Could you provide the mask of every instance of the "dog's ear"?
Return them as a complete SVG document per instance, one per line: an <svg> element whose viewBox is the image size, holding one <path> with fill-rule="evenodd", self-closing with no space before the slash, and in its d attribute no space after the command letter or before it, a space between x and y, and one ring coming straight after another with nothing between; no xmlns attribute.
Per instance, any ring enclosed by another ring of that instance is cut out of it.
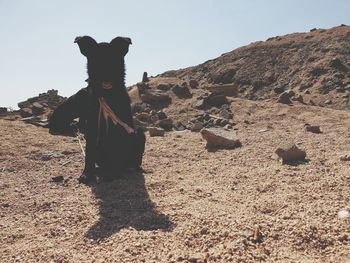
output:
<svg viewBox="0 0 350 263"><path fill-rule="evenodd" d="M74 43L77 43L80 49L80 51L83 55L87 57L91 52L97 45L97 43L92 37L88 36L78 36L77 38L76 36Z"/></svg>
<svg viewBox="0 0 350 263"><path fill-rule="evenodd" d="M130 38L124 37L115 37L110 43L113 49L117 50L117 52L119 52L124 56L128 53L129 45L133 44L132 43Z"/></svg>

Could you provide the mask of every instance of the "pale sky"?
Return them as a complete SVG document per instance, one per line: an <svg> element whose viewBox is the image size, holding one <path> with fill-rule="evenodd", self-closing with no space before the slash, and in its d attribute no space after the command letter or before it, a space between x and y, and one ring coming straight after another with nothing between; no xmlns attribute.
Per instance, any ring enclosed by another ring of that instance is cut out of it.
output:
<svg viewBox="0 0 350 263"><path fill-rule="evenodd" d="M16 106L20 101L51 89L57 89L61 95L70 96L86 85L86 58L81 55L77 46L73 41L76 36L89 35L95 38L97 42L108 42L116 36L130 37L133 43L125 60L127 69L126 84L131 85L141 80L143 71L147 71L151 75L156 75L168 70L196 65L239 47L255 41L265 40L269 37L291 33L308 31L312 28L328 28L344 24L350 24L350 0L196 0L151 0L147 1L125 0L98 1L70 0L48 1L40 0L0 0L0 106Z"/></svg>

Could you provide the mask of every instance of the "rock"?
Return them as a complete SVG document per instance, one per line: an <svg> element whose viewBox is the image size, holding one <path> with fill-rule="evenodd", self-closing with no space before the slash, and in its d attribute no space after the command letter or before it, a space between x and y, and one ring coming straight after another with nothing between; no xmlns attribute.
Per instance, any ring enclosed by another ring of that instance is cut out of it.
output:
<svg viewBox="0 0 350 263"><path fill-rule="evenodd" d="M50 152L46 152L42 153L41 160L46 161L50 160L54 158L61 158L65 156L63 154L59 152L55 152L49 151Z"/></svg>
<svg viewBox="0 0 350 263"><path fill-rule="evenodd" d="M205 99L206 103L210 105L211 106L217 107L221 107L223 104L227 104L229 103L226 96L222 94L218 94L212 93L207 97Z"/></svg>
<svg viewBox="0 0 350 263"><path fill-rule="evenodd" d="M205 103L204 99L200 99L196 101L193 105L194 108L199 109L205 109L206 104Z"/></svg>
<svg viewBox="0 0 350 263"><path fill-rule="evenodd" d="M330 66L334 68L335 69L345 72L349 71L348 70L348 69L339 58L332 58L332 60L330 62Z"/></svg>
<svg viewBox="0 0 350 263"><path fill-rule="evenodd" d="M148 106L146 103L142 102L133 102L135 103L131 103L131 110L133 114L141 112L144 112Z"/></svg>
<svg viewBox="0 0 350 263"><path fill-rule="evenodd" d="M180 86L178 85L176 85L171 89L174 94L180 98L191 98L192 96L191 92L190 92L188 87L184 85Z"/></svg>
<svg viewBox="0 0 350 263"><path fill-rule="evenodd" d="M340 210L338 213L338 217L342 219L350 217L350 212L348 210L344 209Z"/></svg>
<svg viewBox="0 0 350 263"><path fill-rule="evenodd" d="M273 87L275 88L273 89L276 94L280 94L284 92L284 90L285 90L283 86L275 86L277 87Z"/></svg>
<svg viewBox="0 0 350 263"><path fill-rule="evenodd" d="M340 155L340 160L343 161L350 161L350 154L345 154L341 156Z"/></svg>
<svg viewBox="0 0 350 263"><path fill-rule="evenodd" d="M288 92L283 92L283 94L282 92L278 98L277 102L279 103L286 104L292 104L292 101L290 99L290 94L289 96Z"/></svg>
<svg viewBox="0 0 350 263"><path fill-rule="evenodd" d="M28 117L32 116L33 114L32 110L29 108L22 108L21 110L20 108L20 113L21 117L25 118Z"/></svg>
<svg viewBox="0 0 350 263"><path fill-rule="evenodd" d="M174 125L174 129L177 131L182 131L186 130L186 126L184 125L182 125L184 124L180 122L176 122Z"/></svg>
<svg viewBox="0 0 350 263"><path fill-rule="evenodd" d="M21 102L18 103L18 107L22 109L23 108L31 108L33 103L37 102L43 106L43 104L49 105L48 106L48 108L53 109L54 109L60 104L66 100L66 98L58 95L58 91L56 90L49 90L45 93L42 93L35 97L30 98L25 101Z"/></svg>
<svg viewBox="0 0 350 263"><path fill-rule="evenodd" d="M141 100L145 103L149 104L154 107L159 108L165 107L169 105L171 103L171 99L169 95L160 90L155 89L153 90L149 89L151 90L146 90L141 96Z"/></svg>
<svg viewBox="0 0 350 263"><path fill-rule="evenodd" d="M8 109L5 107L0 107L0 114L4 114L7 113Z"/></svg>
<svg viewBox="0 0 350 263"><path fill-rule="evenodd" d="M275 152L280 159L282 159L282 164L296 161L300 161L305 160L306 156L306 155L305 151L299 149L295 144L291 142L287 142L287 143L281 145L277 148Z"/></svg>
<svg viewBox="0 0 350 263"><path fill-rule="evenodd" d="M159 120L158 115L152 115L150 119L150 121L151 123L155 123Z"/></svg>
<svg viewBox="0 0 350 263"><path fill-rule="evenodd" d="M136 129L140 128L141 130L145 131L147 126L148 126L148 124L144 122L140 121L135 117L133 117L133 121L135 128Z"/></svg>
<svg viewBox="0 0 350 263"><path fill-rule="evenodd" d="M202 128L203 130L203 123L201 122L196 122L192 124L190 128L192 132L199 132Z"/></svg>
<svg viewBox="0 0 350 263"><path fill-rule="evenodd" d="M162 119L158 121L158 123L159 127L163 128L166 131L171 131L173 127L173 122L171 118L165 118L167 119Z"/></svg>
<svg viewBox="0 0 350 263"><path fill-rule="evenodd" d="M305 131L306 131L319 134L320 133L321 133L320 127L316 125L305 124L304 127Z"/></svg>
<svg viewBox="0 0 350 263"><path fill-rule="evenodd" d="M294 96L295 96L295 92L292 90L288 90L287 89L286 94L287 92L290 98Z"/></svg>
<svg viewBox="0 0 350 263"><path fill-rule="evenodd" d="M157 87L158 90L167 91L171 89L171 85L169 84L159 84Z"/></svg>
<svg viewBox="0 0 350 263"><path fill-rule="evenodd" d="M40 115L44 113L44 108L40 103L36 102L35 101L32 105L32 107L31 107L33 115Z"/></svg>
<svg viewBox="0 0 350 263"><path fill-rule="evenodd" d="M150 114L145 112L142 112L138 114L137 113L136 117L138 120L146 123L150 122L151 118L151 115Z"/></svg>
<svg viewBox="0 0 350 263"><path fill-rule="evenodd" d="M301 103L305 103L304 102L302 95L299 94L299 95L293 97L292 99L293 101L297 101Z"/></svg>
<svg viewBox="0 0 350 263"><path fill-rule="evenodd" d="M136 85L138 89L140 95L145 93L146 91L150 89L149 84L145 82L138 82Z"/></svg>
<svg viewBox="0 0 350 263"><path fill-rule="evenodd" d="M233 116L232 113L225 109L223 110L221 110L219 114L220 117L226 119L232 119Z"/></svg>
<svg viewBox="0 0 350 263"><path fill-rule="evenodd" d="M167 116L163 111L159 111L158 110L157 115L160 121L161 120L168 118L167 117Z"/></svg>
<svg viewBox="0 0 350 263"><path fill-rule="evenodd" d="M149 81L148 74L147 72L143 72L142 81L144 83Z"/></svg>
<svg viewBox="0 0 350 263"><path fill-rule="evenodd" d="M333 103L332 100L329 99L325 101L324 104L329 105L331 105Z"/></svg>
<svg viewBox="0 0 350 263"><path fill-rule="evenodd" d="M197 81L193 79L192 78L189 82L189 86L193 89L194 89L198 88L199 84L198 81Z"/></svg>
<svg viewBox="0 0 350 263"><path fill-rule="evenodd" d="M148 129L150 137L160 136L164 136L165 132L165 130L161 128L153 127L149 127Z"/></svg>
<svg viewBox="0 0 350 263"><path fill-rule="evenodd" d="M207 143L206 146L207 149L232 149L241 146L241 142L237 139L237 135L235 131L228 131L221 128L206 128L201 130L201 134L204 139L205 139Z"/></svg>
<svg viewBox="0 0 350 263"><path fill-rule="evenodd" d="M225 130L230 130L234 127L230 124L226 124L224 127Z"/></svg>
<svg viewBox="0 0 350 263"><path fill-rule="evenodd" d="M53 182L61 182L65 179L64 178L61 174L60 176L55 176L51 178Z"/></svg>

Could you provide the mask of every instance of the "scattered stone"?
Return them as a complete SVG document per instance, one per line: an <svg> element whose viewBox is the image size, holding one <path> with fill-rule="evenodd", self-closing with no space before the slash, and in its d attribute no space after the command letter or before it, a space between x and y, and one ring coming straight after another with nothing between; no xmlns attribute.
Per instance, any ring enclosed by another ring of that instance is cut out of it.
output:
<svg viewBox="0 0 350 263"><path fill-rule="evenodd" d="M304 102L302 95L299 94L299 95L293 97L292 99L293 101L297 101L301 103L305 103Z"/></svg>
<svg viewBox="0 0 350 263"><path fill-rule="evenodd" d="M305 124L304 127L305 131L306 131L319 134L320 133L321 133L320 127L316 125Z"/></svg>
<svg viewBox="0 0 350 263"><path fill-rule="evenodd" d="M21 102L18 103L18 107L21 109L26 108L31 108L33 103L37 102L41 104L41 105L46 104L52 110L54 109L60 104L66 100L66 98L59 95L57 90L49 90L45 93L40 93L39 96L30 98L25 101Z"/></svg>
<svg viewBox="0 0 350 263"><path fill-rule="evenodd" d="M200 99L196 101L193 105L194 108L199 109L205 109L206 103L205 105L205 101L204 99Z"/></svg>
<svg viewBox="0 0 350 263"><path fill-rule="evenodd" d="M230 124L226 124L224 127L224 129L228 131L232 129L234 127Z"/></svg>
<svg viewBox="0 0 350 263"><path fill-rule="evenodd" d="M190 128L192 132L198 132L202 130L203 128L203 123L201 122L196 122L192 124L191 128Z"/></svg>
<svg viewBox="0 0 350 263"><path fill-rule="evenodd" d="M232 119L233 116L232 113L225 109L223 109L219 114L219 116L225 119Z"/></svg>
<svg viewBox="0 0 350 263"><path fill-rule="evenodd" d="M350 161L350 154L345 154L341 156L340 155L340 160L343 161Z"/></svg>
<svg viewBox="0 0 350 263"><path fill-rule="evenodd" d="M136 117L138 120L146 123L150 122L151 118L151 115L150 114L145 112L142 112L138 114L137 113Z"/></svg>
<svg viewBox="0 0 350 263"><path fill-rule="evenodd" d="M284 92L285 88L282 86L277 86L273 89L276 94L280 94Z"/></svg>
<svg viewBox="0 0 350 263"><path fill-rule="evenodd" d="M61 174L60 176L55 176L51 178L53 182L57 182L55 183L60 182L61 182L65 179L64 178Z"/></svg>
<svg viewBox="0 0 350 263"><path fill-rule="evenodd" d="M177 131L182 131L186 130L186 126L181 122L176 122L174 125L174 130Z"/></svg>
<svg viewBox="0 0 350 263"><path fill-rule="evenodd" d="M161 136L161 137L164 136L165 132L165 130L161 128L153 127L149 127L148 129L150 137Z"/></svg>
<svg viewBox="0 0 350 263"><path fill-rule="evenodd" d="M154 107L164 107L170 104L171 103L171 99L169 95L160 90L154 89L148 89L150 90L145 90L145 91L141 96L141 100L145 103L152 105Z"/></svg>
<svg viewBox="0 0 350 263"><path fill-rule="evenodd" d="M301 150L292 142L288 142L286 143L281 145L277 148L275 152L280 159L282 160L282 164L298 161L302 161L305 160L306 156L306 155L305 151Z"/></svg>
<svg viewBox="0 0 350 263"><path fill-rule="evenodd" d="M147 128L148 124L139 120L134 116L133 118L133 122L136 129L140 128L141 130L146 131L146 126Z"/></svg>
<svg viewBox="0 0 350 263"><path fill-rule="evenodd" d="M157 115L160 121L161 120L168 118L167 117L167 116L163 111L159 111L158 110Z"/></svg>
<svg viewBox="0 0 350 263"><path fill-rule="evenodd" d="M229 104L229 103L226 96L222 94L211 93L208 97L205 98L206 102L211 106L216 107L220 107L224 104Z"/></svg>
<svg viewBox="0 0 350 263"><path fill-rule="evenodd" d="M315 106L317 104L312 100L310 99L309 103L310 105Z"/></svg>
<svg viewBox="0 0 350 263"><path fill-rule="evenodd" d="M180 98L191 98L192 96L192 95L188 87L184 85L180 86L178 85L176 85L171 89L174 94Z"/></svg>
<svg viewBox="0 0 350 263"><path fill-rule="evenodd" d="M288 92L283 92L283 94L282 92L278 98L277 102L279 103L286 104L292 104L292 101L290 100L290 96Z"/></svg>
<svg viewBox="0 0 350 263"><path fill-rule="evenodd" d="M192 78L189 82L189 86L193 89L194 89L198 88L199 84L198 81L197 81L193 79Z"/></svg>
<svg viewBox="0 0 350 263"><path fill-rule="evenodd" d="M333 58L330 62L330 66L336 69L341 71L346 72L348 71L348 69L339 58Z"/></svg>
<svg viewBox="0 0 350 263"><path fill-rule="evenodd" d="M40 103L36 102L35 101L32 105L32 107L31 107L33 115L39 115L43 114L44 110L44 108Z"/></svg>
<svg viewBox="0 0 350 263"><path fill-rule="evenodd" d="M165 118L167 119L162 119L158 121L158 123L159 127L163 128L166 131L171 131L173 127L173 122L171 118Z"/></svg>
<svg viewBox="0 0 350 263"><path fill-rule="evenodd" d="M350 212L348 210L344 209L340 210L338 213L338 217L342 219L350 217Z"/></svg>
<svg viewBox="0 0 350 263"><path fill-rule="evenodd" d="M32 116L33 114L32 110L29 108L22 108L21 110L20 108L20 113L21 117L25 118L28 117Z"/></svg>
<svg viewBox="0 0 350 263"><path fill-rule="evenodd" d="M0 114L4 114L8 112L8 109L5 107L0 107Z"/></svg>
<svg viewBox="0 0 350 263"><path fill-rule="evenodd" d="M331 105L333 103L332 100L329 99L325 101L324 104L329 105Z"/></svg>
<svg viewBox="0 0 350 263"><path fill-rule="evenodd" d="M221 128L206 128L201 130L201 134L203 138L207 141L206 147L208 150L213 149L232 149L241 146L241 142L237 139L237 135L235 131L228 131Z"/></svg>
<svg viewBox="0 0 350 263"><path fill-rule="evenodd" d="M49 151L51 152L46 152L42 153L41 158L41 160L46 161L50 160L54 158L61 158L65 156L62 153L58 152L53 152Z"/></svg>
<svg viewBox="0 0 350 263"><path fill-rule="evenodd" d="M131 110L133 114L141 112L144 112L148 106L146 103L142 102L134 102L132 103L131 104Z"/></svg>

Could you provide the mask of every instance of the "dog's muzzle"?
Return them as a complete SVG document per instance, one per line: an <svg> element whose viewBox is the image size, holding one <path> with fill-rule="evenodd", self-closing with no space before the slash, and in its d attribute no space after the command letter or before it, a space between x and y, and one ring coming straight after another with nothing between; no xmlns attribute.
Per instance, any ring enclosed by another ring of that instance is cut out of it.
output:
<svg viewBox="0 0 350 263"><path fill-rule="evenodd" d="M108 90L112 88L112 82L102 82L101 84L101 88Z"/></svg>

